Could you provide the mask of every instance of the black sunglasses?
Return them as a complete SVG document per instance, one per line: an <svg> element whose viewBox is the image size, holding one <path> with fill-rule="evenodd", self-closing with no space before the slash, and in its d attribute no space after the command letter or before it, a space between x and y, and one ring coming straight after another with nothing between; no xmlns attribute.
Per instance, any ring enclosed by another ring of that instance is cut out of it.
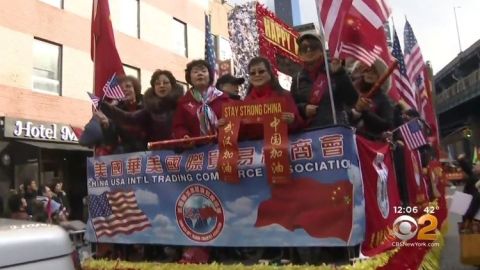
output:
<svg viewBox="0 0 480 270"><path fill-rule="evenodd" d="M309 51L314 51L320 49L321 49L321 47L320 43L311 43L307 44L301 44L299 48L299 52L302 53L307 53Z"/></svg>
<svg viewBox="0 0 480 270"><path fill-rule="evenodd" d="M262 75L267 71L265 70L260 70L256 71L250 71L249 74L250 76L254 76L258 74L258 75Z"/></svg>

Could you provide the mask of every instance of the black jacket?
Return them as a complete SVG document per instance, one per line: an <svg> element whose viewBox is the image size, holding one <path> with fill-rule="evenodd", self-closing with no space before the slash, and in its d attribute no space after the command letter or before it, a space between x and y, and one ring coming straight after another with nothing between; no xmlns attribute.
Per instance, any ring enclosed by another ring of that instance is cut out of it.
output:
<svg viewBox="0 0 480 270"><path fill-rule="evenodd" d="M354 88L350 79L344 70L342 68L341 70L331 75L332 88L337 119L343 115L342 112L345 108L354 106L358 98L358 95ZM306 120L305 108L309 101L314 80L311 79L306 70L302 70L293 78L291 88L291 93L296 103L301 116ZM320 102L315 116L312 120L307 128L315 128L333 124L333 118L329 92L327 91ZM324 70L319 72L325 72Z"/></svg>
<svg viewBox="0 0 480 270"><path fill-rule="evenodd" d="M388 97L383 92L379 92L371 98L374 105L373 109L362 112L360 118L356 120L351 120L352 125L358 127L358 133L370 139L380 139L384 131L390 130L393 126L393 107ZM364 123L360 126L356 125L361 122ZM350 119L352 116L350 113Z"/></svg>

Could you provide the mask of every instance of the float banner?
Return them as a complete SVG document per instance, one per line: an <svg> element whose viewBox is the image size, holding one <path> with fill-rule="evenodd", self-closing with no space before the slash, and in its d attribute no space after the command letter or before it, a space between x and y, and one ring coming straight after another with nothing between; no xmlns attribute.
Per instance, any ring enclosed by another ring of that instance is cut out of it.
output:
<svg viewBox="0 0 480 270"><path fill-rule="evenodd" d="M357 137L358 151L361 162L365 201L366 205L366 231L365 240L361 247L361 252L367 256L373 256L388 250L394 248L393 242L398 240L393 233L395 228L393 228L395 219L400 215L394 212L394 207L403 206L400 202L392 156L392 152L390 151L389 144L370 141L358 136Z"/></svg>
<svg viewBox="0 0 480 270"><path fill-rule="evenodd" d="M291 182L290 161L288 151L288 125L283 121L281 121L281 114L284 110L285 106L285 101L281 98L273 98L268 101L230 102L224 105L222 109L222 117L227 122L219 130L218 140L219 144L219 156L221 157L218 164L220 180L230 183L239 183L238 170L238 149L237 144L238 134L241 123L256 124L263 125L264 146L263 150L265 168L267 168L267 177L270 184L282 184ZM244 125L243 128L248 130L248 125Z"/></svg>
<svg viewBox="0 0 480 270"><path fill-rule="evenodd" d="M167 150L135 153L89 158L87 164L90 219L87 228L87 238L92 242L133 243L195 246L352 246L362 243L365 231L365 206L359 164L354 135L351 129L341 126L312 131L290 137L288 151L291 161L290 170L293 179L287 184L269 186L262 153L263 141L251 141L239 143L238 175L240 180L239 184L229 184L220 179L216 167L219 158L217 145L207 145L180 153Z"/></svg>

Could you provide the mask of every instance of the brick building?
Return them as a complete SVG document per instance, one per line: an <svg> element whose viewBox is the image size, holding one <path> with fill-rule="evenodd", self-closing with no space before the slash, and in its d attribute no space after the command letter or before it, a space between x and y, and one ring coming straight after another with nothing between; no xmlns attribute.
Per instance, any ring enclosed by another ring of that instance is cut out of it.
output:
<svg viewBox="0 0 480 270"><path fill-rule="evenodd" d="M86 193L85 158L92 153L79 146L69 125L82 126L91 118L91 108L86 91L91 91L93 86L93 64L90 57L90 36L92 1L64 0L24 0L7 2L0 11L0 35L2 39L0 46L0 124L0 197L4 197L8 189L15 187L27 179L34 179L41 184L49 184L55 177L64 179L72 200L77 200ZM180 83L184 83L184 70L187 62L204 57L205 24L204 15L209 13L212 23L212 31L216 38L217 54L221 58L229 58L227 12L232 8L219 0L110 0L110 9L117 47L126 72L140 78L143 92L148 88L151 75L156 69L170 69Z"/></svg>

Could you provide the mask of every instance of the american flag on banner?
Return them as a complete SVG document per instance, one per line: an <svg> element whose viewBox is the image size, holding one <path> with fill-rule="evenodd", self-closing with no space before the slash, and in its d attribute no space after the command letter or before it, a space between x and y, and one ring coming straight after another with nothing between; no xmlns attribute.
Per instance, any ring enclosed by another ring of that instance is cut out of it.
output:
<svg viewBox="0 0 480 270"><path fill-rule="evenodd" d="M422 127L419 119L414 119L400 126L399 129L406 144L409 149L412 150L416 149L422 146L427 144L426 138L425 137L423 133Z"/></svg>
<svg viewBox="0 0 480 270"><path fill-rule="evenodd" d="M100 98L88 92L86 93L88 94L95 109L98 109L98 105L100 101Z"/></svg>
<svg viewBox="0 0 480 270"><path fill-rule="evenodd" d="M411 108L418 110L417 105L416 98L416 94L413 90L409 81L404 60L404 58L399 40L396 32L394 29L393 45L392 52L392 56L397 60L398 64L398 68L394 71L393 76L393 84L397 89L403 101Z"/></svg>
<svg viewBox="0 0 480 270"><path fill-rule="evenodd" d="M128 234L140 231L152 226L148 218L138 206L134 191L125 192L119 191L117 192L105 192L100 195L89 195L89 211L92 223L97 237L105 236L112 237L119 233Z"/></svg>
<svg viewBox="0 0 480 270"><path fill-rule="evenodd" d="M209 17L208 15L205 15L205 59L208 63L214 74L217 74L216 62L216 58L214 42L212 33L211 32L211 26L210 22Z"/></svg>
<svg viewBox="0 0 480 270"><path fill-rule="evenodd" d="M112 76L107 82L103 88L104 95L112 99L118 100L122 99L126 96L125 95L120 85L116 76L116 74L113 74Z"/></svg>
<svg viewBox="0 0 480 270"><path fill-rule="evenodd" d="M388 20L391 10L385 0L319 0L318 5L321 22L324 28L326 40L328 39L329 48L334 58L345 57L353 57L369 65L373 64L377 58L383 58L381 55L387 52L386 40L383 28L383 24Z"/></svg>
<svg viewBox="0 0 480 270"><path fill-rule="evenodd" d="M407 19L404 30L404 42L406 71L414 91L418 97L416 98L421 98L421 100L417 100L417 108L421 109L420 111L422 114L423 108L426 104L428 96L424 93L425 89L425 84L424 71L426 67L423 58L421 51L413 31Z"/></svg>

